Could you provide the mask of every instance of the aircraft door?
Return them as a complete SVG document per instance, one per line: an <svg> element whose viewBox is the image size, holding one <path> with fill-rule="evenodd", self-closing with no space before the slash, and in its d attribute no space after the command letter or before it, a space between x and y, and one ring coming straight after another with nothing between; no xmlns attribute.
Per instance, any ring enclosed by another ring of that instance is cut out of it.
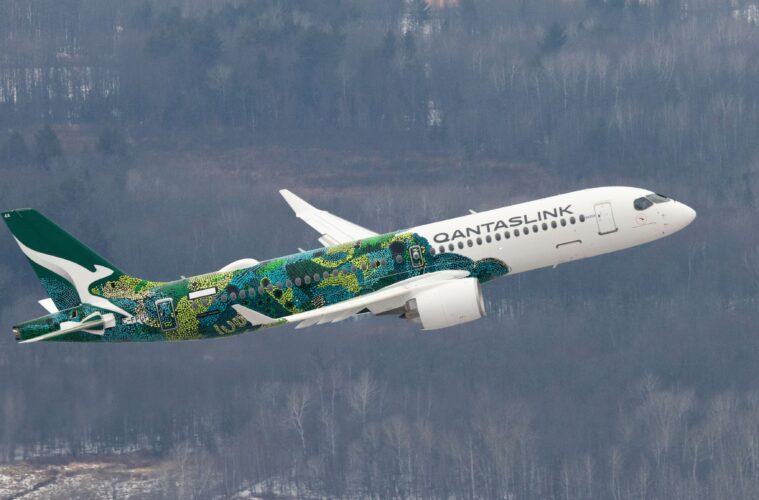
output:
<svg viewBox="0 0 759 500"><path fill-rule="evenodd" d="M425 260L422 253L421 247L418 244L413 246L409 247L408 251L411 259L412 266L416 269L425 265Z"/></svg>
<svg viewBox="0 0 759 500"><path fill-rule="evenodd" d="M607 202L602 203L595 204L595 213L598 229L598 234L602 235L616 232L618 229L615 222L611 203Z"/></svg>
<svg viewBox="0 0 759 500"><path fill-rule="evenodd" d="M172 298L166 298L155 301L158 319L162 330L166 331L176 329L177 327L176 317Z"/></svg>

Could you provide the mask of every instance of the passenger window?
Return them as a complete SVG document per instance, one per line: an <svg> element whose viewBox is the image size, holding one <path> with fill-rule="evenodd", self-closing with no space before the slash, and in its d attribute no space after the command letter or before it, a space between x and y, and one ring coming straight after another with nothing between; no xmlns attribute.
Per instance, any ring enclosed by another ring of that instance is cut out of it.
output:
<svg viewBox="0 0 759 500"><path fill-rule="evenodd" d="M439 248L439 253L444 253L445 251L445 246L443 245L442 244ZM402 263L402 256L399 263ZM398 257L400 257L399 255Z"/></svg>
<svg viewBox="0 0 759 500"><path fill-rule="evenodd" d="M296 286L301 286L302 282L301 278L300 277L296 277L295 282Z"/></svg>
<svg viewBox="0 0 759 500"><path fill-rule="evenodd" d="M468 247L472 247L473 246L473 242L470 238L468 241L467 239L467 245Z"/></svg>
<svg viewBox="0 0 759 500"><path fill-rule="evenodd" d="M453 252L455 248L453 243L450 243L448 247L449 251Z"/></svg>
<svg viewBox="0 0 759 500"><path fill-rule="evenodd" d="M520 236L520 232L519 229L515 229L514 231L514 235L515 237L519 237Z"/></svg>
<svg viewBox="0 0 759 500"><path fill-rule="evenodd" d="M237 298L237 297L236 293L232 292L229 297L231 301L235 301Z"/></svg>
<svg viewBox="0 0 759 500"><path fill-rule="evenodd" d="M501 239L501 237L500 233L495 233L495 237L496 241L500 241Z"/></svg>
<svg viewBox="0 0 759 500"><path fill-rule="evenodd" d="M543 222L545 223L542 223L542 228L544 231L548 229L548 227L547 223Z"/></svg>
<svg viewBox="0 0 759 500"><path fill-rule="evenodd" d="M307 283L307 285L311 283L311 277L309 276L305 276L304 281L306 285Z"/></svg>
<svg viewBox="0 0 759 500"><path fill-rule="evenodd" d="M220 299L222 303L226 303L228 299L228 296L226 294L222 294L221 298Z"/></svg>
<svg viewBox="0 0 759 500"><path fill-rule="evenodd" d="M566 226L566 220L562 218L560 221L561 226Z"/></svg>
<svg viewBox="0 0 759 500"><path fill-rule="evenodd" d="M478 237L477 236L476 241L477 245L482 245L482 238Z"/></svg>
<svg viewBox="0 0 759 500"><path fill-rule="evenodd" d="M431 255L435 256L436 250L434 247L431 247L430 250Z"/></svg>
<svg viewBox="0 0 759 500"><path fill-rule="evenodd" d="M486 236L486 241L487 243L491 243L492 241L492 237L489 235Z"/></svg>
<svg viewBox="0 0 759 500"><path fill-rule="evenodd" d="M463 249L464 247L464 243L461 241L458 242L458 247L459 249Z"/></svg>
<svg viewBox="0 0 759 500"><path fill-rule="evenodd" d="M574 216L571 216L570 218L570 222L571 224L575 224L576 222L576 220Z"/></svg>
<svg viewBox="0 0 759 500"><path fill-rule="evenodd" d="M265 289L264 288L261 284L258 288L259 293L262 294L263 294Z"/></svg>
<svg viewBox="0 0 759 500"><path fill-rule="evenodd" d="M557 229L557 224L555 220L552 220L551 223L551 227L555 229L556 227Z"/></svg>
<svg viewBox="0 0 759 500"><path fill-rule="evenodd" d="M292 286L292 281L289 279L287 279L285 284L287 288L292 288L293 284Z"/></svg>
<svg viewBox="0 0 759 500"><path fill-rule="evenodd" d="M579 217L579 221L582 223L585 222L585 217L584 215L580 215Z"/></svg>
<svg viewBox="0 0 759 500"><path fill-rule="evenodd" d="M533 225L533 227L532 228L534 233L537 233L538 231L539 230L537 225Z"/></svg>
<svg viewBox="0 0 759 500"><path fill-rule="evenodd" d="M324 271L323 274L323 276L326 280L329 276L329 272L328 271Z"/></svg>
<svg viewBox="0 0 759 500"><path fill-rule="evenodd" d="M313 278L313 280L315 283L320 281L321 278L319 274L318 273L314 273Z"/></svg>
<svg viewBox="0 0 759 500"><path fill-rule="evenodd" d="M528 233L529 235L529 227L525 226L523 229L523 234L527 235Z"/></svg>
<svg viewBox="0 0 759 500"><path fill-rule="evenodd" d="M332 273L333 274L331 275L336 277L338 275L338 271L337 269L333 269Z"/></svg>
<svg viewBox="0 0 759 500"><path fill-rule="evenodd" d="M506 239L510 239L511 235L509 231L505 231L504 235Z"/></svg>
<svg viewBox="0 0 759 500"><path fill-rule="evenodd" d="M253 287L249 287L248 290L248 295L251 297L255 296L255 289Z"/></svg>
<svg viewBox="0 0 759 500"><path fill-rule="evenodd" d="M244 290L240 290L239 294L239 298L241 299L245 299L246 297L246 291Z"/></svg>

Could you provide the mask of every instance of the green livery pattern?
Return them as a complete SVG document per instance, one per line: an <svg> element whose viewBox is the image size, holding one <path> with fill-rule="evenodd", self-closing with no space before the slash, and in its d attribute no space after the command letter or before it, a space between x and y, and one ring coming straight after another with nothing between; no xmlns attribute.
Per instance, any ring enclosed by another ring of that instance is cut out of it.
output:
<svg viewBox="0 0 759 500"><path fill-rule="evenodd" d="M353 242L299 253L266 261L244 269L212 273L165 283L144 280L124 274L36 211L20 210L2 214L15 237L22 244L44 255L26 253L44 288L61 311L17 326L19 340L30 339L58 329L63 322L75 321L94 312L106 312L113 307L130 315L116 314L116 325L97 335L81 331L54 337L57 341L144 341L185 340L227 336L257 329L231 307L238 304L283 323L285 317L334 304L372 292L413 277L441 270L465 270L482 283L509 272L508 265L497 259L473 260L458 253L435 253L426 238L414 232L388 233ZM86 291L78 290L56 271L50 255L79 265L94 276L98 269L107 275L90 283ZM88 293L91 300L82 300L81 293Z"/></svg>

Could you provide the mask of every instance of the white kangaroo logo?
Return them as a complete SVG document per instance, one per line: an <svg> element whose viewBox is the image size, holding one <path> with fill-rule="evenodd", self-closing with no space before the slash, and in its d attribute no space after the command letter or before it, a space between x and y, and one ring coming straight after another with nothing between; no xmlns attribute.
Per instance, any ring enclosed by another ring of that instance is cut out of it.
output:
<svg viewBox="0 0 759 500"><path fill-rule="evenodd" d="M131 314L115 305L103 297L93 295L88 291L91 284L114 273L113 270L96 264L93 272L78 264L62 258L36 251L26 246L16 238L14 238L24 254L32 261L67 280L75 289L82 303L86 303L131 318Z"/></svg>

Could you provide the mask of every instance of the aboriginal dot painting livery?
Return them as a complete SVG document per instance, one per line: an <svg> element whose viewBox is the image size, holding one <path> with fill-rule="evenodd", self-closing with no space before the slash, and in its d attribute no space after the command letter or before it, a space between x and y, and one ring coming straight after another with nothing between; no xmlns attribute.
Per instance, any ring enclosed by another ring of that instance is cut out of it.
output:
<svg viewBox="0 0 759 500"><path fill-rule="evenodd" d="M22 208L1 214L50 298L39 301L50 314L15 326L12 330L19 341L133 341L186 340L228 336L292 322L297 328L342 320L360 313L391 314L420 324L427 331L475 320L485 315L480 285L497 277L624 248L656 239L686 226L696 215L690 208L660 195L634 188L595 188L386 234L378 234L314 207L288 191L280 192L298 216L318 231L324 247L266 261L243 259L212 273L171 282L148 281L124 273L35 210Z"/></svg>

